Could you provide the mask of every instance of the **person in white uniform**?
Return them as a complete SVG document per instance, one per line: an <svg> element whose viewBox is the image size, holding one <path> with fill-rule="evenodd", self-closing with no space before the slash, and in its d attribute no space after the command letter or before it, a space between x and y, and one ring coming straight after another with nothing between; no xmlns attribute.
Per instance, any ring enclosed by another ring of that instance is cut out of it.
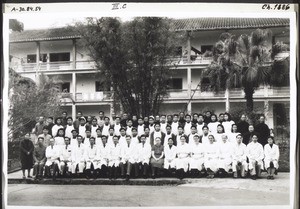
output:
<svg viewBox="0 0 300 209"><path fill-rule="evenodd" d="M223 134L221 138L222 138L218 146L218 157L219 155L218 163L218 167L219 171L218 172L220 176L221 177L226 177L229 171L232 167L232 159L233 147L231 143L229 141L228 143L228 138L227 134Z"/></svg>
<svg viewBox="0 0 300 209"><path fill-rule="evenodd" d="M139 137L144 134L144 128L145 128L143 119L144 118L140 117L138 119L138 124L137 128L138 134Z"/></svg>
<svg viewBox="0 0 300 209"><path fill-rule="evenodd" d="M236 124L233 124L231 129L231 133L229 134L228 135L228 139L230 143L234 144L238 141L236 141L236 136L242 134L238 132L237 133L237 129L238 129Z"/></svg>
<svg viewBox="0 0 300 209"><path fill-rule="evenodd" d="M85 137L82 139L84 140L83 143L85 147L89 146L90 144L91 132L89 128L87 129L86 129L85 133Z"/></svg>
<svg viewBox="0 0 300 209"><path fill-rule="evenodd" d="M264 152L263 147L257 140L258 140L258 136L255 134L253 134L252 137L252 142L250 142L247 146L247 155L249 162L249 168L252 180L256 180L256 178L261 176L261 170L263 167Z"/></svg>
<svg viewBox="0 0 300 209"><path fill-rule="evenodd" d="M58 133L56 137L54 138L55 140L55 145L59 147L63 146L65 144L64 141L64 134L65 136L64 128L60 128L59 130L58 128Z"/></svg>
<svg viewBox="0 0 300 209"><path fill-rule="evenodd" d="M139 135L138 137L138 132L136 127L133 127L132 130L132 135L131 142L136 145L138 145L140 142Z"/></svg>
<svg viewBox="0 0 300 209"><path fill-rule="evenodd" d="M116 179L118 174L118 169L119 167L122 154L121 150L121 146L119 143L119 136L114 136L113 139L114 142L113 145L109 146L108 159L108 164L109 178L112 179L112 178ZM125 129L122 130L125 131ZM122 132L121 133L122 135Z"/></svg>
<svg viewBox="0 0 300 209"><path fill-rule="evenodd" d="M171 138L172 138L173 142L173 145L176 146L176 135L172 133L172 129L171 125L168 124L166 127L166 134L164 142L164 144L162 145L167 146L168 144L168 139Z"/></svg>
<svg viewBox="0 0 300 209"><path fill-rule="evenodd" d="M186 143L188 138L184 133L184 130L182 126L178 126L178 134L176 136L176 145L177 147L181 146L181 137L184 136L186 140Z"/></svg>
<svg viewBox="0 0 300 209"><path fill-rule="evenodd" d="M72 135L72 130L74 130L73 121L72 117L68 117L67 119L67 123L65 129L65 136L71 139Z"/></svg>
<svg viewBox="0 0 300 209"><path fill-rule="evenodd" d="M204 166L206 170L208 175L207 178L214 178L215 173L218 171L218 162L219 158L218 153L218 144L215 142L213 141L215 140L213 135L211 133L208 137L209 141L209 143L205 144L204 147L205 152L204 153Z"/></svg>
<svg viewBox="0 0 300 209"><path fill-rule="evenodd" d="M86 119L84 117L80 117L79 120L80 123L78 129L78 135L83 136L81 137L85 138L85 131L87 130L88 126L86 123Z"/></svg>
<svg viewBox="0 0 300 209"><path fill-rule="evenodd" d="M175 175L176 169L176 164L177 148L174 144L175 140L176 141L173 137L168 137L170 138L166 138L166 140L168 143L168 144L164 146L165 155L164 164L164 169L168 170L165 172L169 174L167 175L172 175L172 177L174 173Z"/></svg>
<svg viewBox="0 0 300 209"><path fill-rule="evenodd" d="M204 144L204 145L209 143L209 141L208 137L210 133L209 130L208 126L204 125L202 128L202 133L204 134L200 136L200 143Z"/></svg>
<svg viewBox="0 0 300 209"><path fill-rule="evenodd" d="M160 119L161 131L166 134L166 125L167 127L166 115L161 115Z"/></svg>
<svg viewBox="0 0 300 209"><path fill-rule="evenodd" d="M96 117L95 119L94 117L92 120L92 123L90 127L91 129L91 136L95 138L97 137L97 131L99 128L97 121Z"/></svg>
<svg viewBox="0 0 300 209"><path fill-rule="evenodd" d="M210 118L211 118L211 120L207 125L209 129L212 134L216 134L217 132L217 126L221 123L217 121L217 116L214 114L212 114Z"/></svg>
<svg viewBox="0 0 300 209"><path fill-rule="evenodd" d="M121 159L120 163L121 173L121 177L124 178L126 177L126 180L129 180L131 173L132 168L134 168L135 173L134 177L137 178L139 174L138 164L139 160L138 151L137 145L132 141L132 138L129 134L128 136L127 134L126 139L127 144L121 148ZM126 173L125 175L125 171L126 169Z"/></svg>
<svg viewBox="0 0 300 209"><path fill-rule="evenodd" d="M188 136L188 144L191 146L195 144L194 136L197 135L198 135L197 132L197 127L194 125L192 125L191 128L191 132ZM199 139L200 141L200 138Z"/></svg>
<svg viewBox="0 0 300 209"><path fill-rule="evenodd" d="M191 120L191 115L187 114L188 115L185 115L184 131L184 134L188 136L191 132L192 123Z"/></svg>
<svg viewBox="0 0 300 209"><path fill-rule="evenodd" d="M178 114L174 114L173 117L173 121L171 125L172 129L172 133L175 135L178 135L178 129L179 123L178 118Z"/></svg>
<svg viewBox="0 0 300 209"><path fill-rule="evenodd" d="M200 144L200 139L199 135L194 135L193 140L194 140L194 144L190 144L190 156L189 168L191 173L191 177L193 178L198 177L200 176L200 172L204 170L204 146L201 142Z"/></svg>
<svg viewBox="0 0 300 209"><path fill-rule="evenodd" d="M274 179L274 174L277 169L278 169L279 165L278 163L279 159L279 149L278 145L274 144L274 139L271 135L269 138L268 136L268 145L267 143L264 147L264 166L268 173L268 175L267 179Z"/></svg>
<svg viewBox="0 0 300 209"><path fill-rule="evenodd" d="M107 143L111 145L113 144L113 136L117 134L114 133L114 127L111 126L109 129L109 135L107 137Z"/></svg>
<svg viewBox="0 0 300 209"><path fill-rule="evenodd" d="M55 143L54 139L52 137L50 140L50 144L46 149L46 150L45 154L47 159L45 165L45 177L48 177L52 176L55 180L57 174L59 171L58 164L59 166L60 149L58 146L54 145ZM50 171L51 167L53 170L52 175L51 175Z"/></svg>
<svg viewBox="0 0 300 209"><path fill-rule="evenodd" d="M51 132L54 139L58 134L58 130L62 128L63 130L64 128L62 124L62 120L60 117L55 120L55 125L52 127Z"/></svg>
<svg viewBox="0 0 300 209"><path fill-rule="evenodd" d="M138 162L140 165L141 169L143 173L143 176L146 180L148 173L150 164L149 166L149 164L151 156L151 148L150 144L146 143L146 137L143 133L140 137L141 143L140 142L137 146L138 152Z"/></svg>
<svg viewBox="0 0 300 209"><path fill-rule="evenodd" d="M109 134L110 122L110 118L106 116L104 118L104 124L102 130L102 135L104 135L108 136Z"/></svg>
<svg viewBox="0 0 300 209"><path fill-rule="evenodd" d="M232 143L233 145L233 161L232 163L233 177L236 178L240 175L243 179L246 175L247 170L248 172L247 153L247 148L245 144L243 142L242 144L243 138L241 134L238 134L236 137L236 143Z"/></svg>
<svg viewBox="0 0 300 209"><path fill-rule="evenodd" d="M59 167L60 173L63 177L64 176L67 174L67 176L70 176L72 167L72 158L71 160L72 149L70 143L70 139L69 137L65 137L64 139L65 141L65 145L61 148L60 155L60 162Z"/></svg>
<svg viewBox="0 0 300 209"><path fill-rule="evenodd" d="M178 177L179 179L183 179L185 175L185 174L188 170L189 161L190 153L190 147L186 142L186 138L183 134L180 138L180 144L181 145L177 146L177 153L176 166Z"/></svg>
<svg viewBox="0 0 300 209"><path fill-rule="evenodd" d="M114 130L114 134L118 136L120 136L120 131L121 125L120 121L121 123L121 118L120 117L116 117L115 122L115 124L113 126Z"/></svg>
<svg viewBox="0 0 300 209"><path fill-rule="evenodd" d="M224 128L222 124L219 124L217 127L217 133L214 134L215 142L219 143L222 142L222 135L225 133Z"/></svg>
<svg viewBox="0 0 300 209"><path fill-rule="evenodd" d="M119 141L118 142L121 147L126 146L127 142L126 141L126 130L123 126L121 129L120 127L120 134Z"/></svg>
<svg viewBox="0 0 300 209"><path fill-rule="evenodd" d="M96 131L97 136L95 138L95 144L98 148L99 147L103 146L102 141L102 137L105 135L102 135L102 132L100 128L99 127Z"/></svg>
<svg viewBox="0 0 300 209"><path fill-rule="evenodd" d="M231 115L228 113L224 113L224 121L222 123L223 127L224 125L224 130L226 134L227 134L231 133L232 125L236 123L231 119Z"/></svg>
<svg viewBox="0 0 300 209"><path fill-rule="evenodd" d="M77 138L77 145L72 147L72 174L77 174L77 176L78 176L83 173L85 166L85 147L83 143L82 144L83 138L81 135L78 135Z"/></svg>
<svg viewBox="0 0 300 209"><path fill-rule="evenodd" d="M100 169L100 155L98 147L95 144L95 138L93 137L92 136L89 140L90 144L87 146L85 146L85 153L86 171L86 178L94 177L95 178L97 177L97 173L96 170L99 169Z"/></svg>

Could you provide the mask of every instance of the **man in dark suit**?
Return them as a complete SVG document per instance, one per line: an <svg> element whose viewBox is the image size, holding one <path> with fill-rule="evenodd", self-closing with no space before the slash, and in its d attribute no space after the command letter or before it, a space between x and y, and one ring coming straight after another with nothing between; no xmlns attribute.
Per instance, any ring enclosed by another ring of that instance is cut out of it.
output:
<svg viewBox="0 0 300 209"><path fill-rule="evenodd" d="M268 138L270 135L270 130L268 126L268 125L265 124L265 116L263 115L261 115L259 119L259 124L255 126L255 130L258 134L258 142L264 146L265 145L268 143Z"/></svg>

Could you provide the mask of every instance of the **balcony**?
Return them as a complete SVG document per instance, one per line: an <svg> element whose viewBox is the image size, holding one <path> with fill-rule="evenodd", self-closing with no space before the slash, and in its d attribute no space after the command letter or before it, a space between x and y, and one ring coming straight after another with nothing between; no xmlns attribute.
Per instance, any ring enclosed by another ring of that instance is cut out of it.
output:
<svg viewBox="0 0 300 209"><path fill-rule="evenodd" d="M65 71L84 70L92 70L96 69L95 62L90 60L86 60L84 61L76 61L76 66L74 66L73 61L55 62L51 62L35 63L25 63L21 64L17 63L11 63L10 67L16 71L17 72L37 72L35 71L44 72L61 71Z"/></svg>
<svg viewBox="0 0 300 209"><path fill-rule="evenodd" d="M277 97L289 97L290 95L290 87L271 87L263 88L265 87L261 87L257 89L256 89L254 94L254 98L258 98ZM225 91L221 91L217 93L208 90L206 91L200 91L199 89L194 92L193 89L191 93L193 95L193 99L218 99L225 98ZM189 99L188 96L188 90L186 89L181 89L179 90L169 90L167 96L167 100L178 99ZM229 92L229 97L233 99L235 98L237 99L244 98L244 92L242 89L238 88L239 89L231 89Z"/></svg>
<svg viewBox="0 0 300 209"><path fill-rule="evenodd" d="M63 103L82 102L96 102L107 101L111 101L112 93L113 92L108 91L104 91L102 92L83 93L80 92L76 93L75 98L74 100L74 97L72 93L61 93L59 96L60 101Z"/></svg>
<svg viewBox="0 0 300 209"><path fill-rule="evenodd" d="M209 65L213 60L213 58L212 57L208 57L198 56L192 55L191 58L191 65ZM180 57L175 57L170 59L171 66L172 65L188 65L188 58L187 56L184 56Z"/></svg>

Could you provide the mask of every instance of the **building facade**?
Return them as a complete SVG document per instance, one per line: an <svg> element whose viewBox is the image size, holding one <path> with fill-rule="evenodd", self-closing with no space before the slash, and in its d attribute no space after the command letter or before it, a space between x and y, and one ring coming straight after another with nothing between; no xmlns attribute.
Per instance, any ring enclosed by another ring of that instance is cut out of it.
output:
<svg viewBox="0 0 300 209"><path fill-rule="evenodd" d="M10 67L22 76L30 78L36 82L38 73L42 73L61 83L62 96L61 101L64 108L69 114L75 117L77 111L81 111L85 115L97 115L100 110L104 111L106 115L111 115L112 108L118 116L121 109L113 105L112 92L104 87L103 82L105 78L98 74L94 63L83 45L79 35L70 28L55 28L46 30L29 30L21 32L14 32L10 34ZM183 31L188 33L186 44L180 47L181 58L174 58L175 66L170 66L172 73L169 83L171 87L161 109L161 114L173 114L185 110L189 113L201 113L206 110L210 110L218 114L230 108L234 108L246 104L242 88L231 89L228 95L223 92L215 93L208 88L207 79L203 76L203 72L212 61L210 56L205 55L205 51L210 51L222 33L227 32L238 36L242 34L249 34L257 28L269 28L272 32L271 43L281 42L289 44L289 19L275 18L194 18L192 19L182 19L174 20L175 31ZM254 107L262 109L267 118L266 123L272 128L279 126L282 113L289 120L290 87L277 87L261 86L254 92ZM229 104L225 99L229 96Z"/></svg>

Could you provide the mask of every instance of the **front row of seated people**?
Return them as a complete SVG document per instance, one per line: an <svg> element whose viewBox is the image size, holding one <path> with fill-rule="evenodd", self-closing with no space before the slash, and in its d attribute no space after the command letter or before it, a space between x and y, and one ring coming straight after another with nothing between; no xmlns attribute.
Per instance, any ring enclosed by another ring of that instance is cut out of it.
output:
<svg viewBox="0 0 300 209"><path fill-rule="evenodd" d="M243 139L241 134L237 134L235 143L229 142L226 134L223 134L220 141L216 143L213 135L208 135L208 143L201 143L199 134L193 136L194 144L187 144L185 135L180 137L180 143L174 146L174 138L169 138L165 147L160 137L156 137L153 147L151 146L145 135L141 135L140 140L135 140L128 134L124 139L113 135L111 143L107 143L107 136L103 135L100 139L92 137L83 142L83 137L79 135L76 137L77 141L70 144L70 138L64 136L64 145L55 145L55 140L50 138L50 145L46 148L45 155L45 162L34 155L35 162L34 167L35 178L41 178L43 174L43 168L45 165L45 177L68 176L74 176L84 174L88 178L92 177L96 178L100 176L112 178L116 178L120 175L128 180L131 176L138 177L141 175L146 179L150 173L152 179L156 177L158 173L164 169L167 174L171 175L175 174L178 178L182 179L189 173L190 177L199 177L205 175L209 178L213 178L216 174L222 177L228 175L232 170L234 178L240 177L244 178L249 171L252 180L259 177L263 168L267 169L268 175L267 179L274 179L274 173L278 168L279 150L272 137L268 137L268 143L264 148L261 144L257 142L258 137L253 134L252 141L246 146L242 141ZM38 147L44 147L43 138L38 138Z"/></svg>

